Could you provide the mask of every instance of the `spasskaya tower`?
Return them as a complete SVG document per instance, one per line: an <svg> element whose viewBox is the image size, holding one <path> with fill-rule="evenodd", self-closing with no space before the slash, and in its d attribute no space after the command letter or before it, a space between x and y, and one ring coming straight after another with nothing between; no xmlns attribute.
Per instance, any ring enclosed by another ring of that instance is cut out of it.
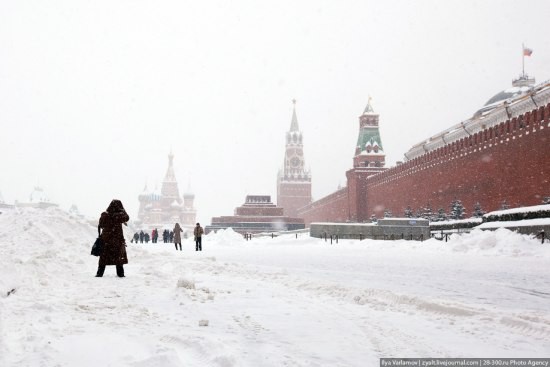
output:
<svg viewBox="0 0 550 367"><path fill-rule="evenodd" d="M298 209L311 203L311 175L309 171L305 169L305 163L303 149L303 138L302 133L299 129L295 106L297 101L293 99L293 112L290 129L286 134L286 145L283 169L279 171L277 181L277 206L284 208L284 215L291 217L298 217L297 211Z"/></svg>

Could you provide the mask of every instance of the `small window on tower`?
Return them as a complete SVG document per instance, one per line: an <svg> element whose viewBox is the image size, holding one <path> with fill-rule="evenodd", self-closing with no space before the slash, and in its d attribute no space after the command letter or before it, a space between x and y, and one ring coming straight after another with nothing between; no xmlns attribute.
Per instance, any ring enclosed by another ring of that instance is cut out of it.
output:
<svg viewBox="0 0 550 367"><path fill-rule="evenodd" d="M377 153L379 149L378 150L378 146L375 146L374 148L374 152Z"/></svg>

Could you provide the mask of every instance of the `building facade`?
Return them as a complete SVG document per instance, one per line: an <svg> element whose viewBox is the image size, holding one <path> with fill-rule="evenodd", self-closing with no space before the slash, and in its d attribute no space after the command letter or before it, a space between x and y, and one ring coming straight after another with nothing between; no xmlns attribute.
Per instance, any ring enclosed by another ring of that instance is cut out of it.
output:
<svg viewBox="0 0 550 367"><path fill-rule="evenodd" d="M196 222L196 210L194 206L194 194L189 190L180 196L178 184L175 174L173 164L174 156L171 152L168 157L168 167L160 191L156 187L154 191L150 192L146 186L138 198L139 202L138 219L135 224L143 229L170 229L174 227L175 223L179 223L183 230L187 232L192 230Z"/></svg>
<svg viewBox="0 0 550 367"><path fill-rule="evenodd" d="M277 206L284 209L285 216L294 217L298 217L298 209L311 203L312 199L311 194L311 174L305 167L305 161L303 147L303 135L299 128L295 105L297 101L293 100L293 112L290 129L286 134L286 142L283 169L279 171L277 179Z"/></svg>
<svg viewBox="0 0 550 367"><path fill-rule="evenodd" d="M299 218L292 218L284 215L284 209L275 205L271 200L271 196L267 195L247 195L243 205L235 209L233 216L229 216L213 217L210 225L206 227L205 231L207 232L230 228L242 234L250 233L273 232L303 229L305 228L304 221Z"/></svg>

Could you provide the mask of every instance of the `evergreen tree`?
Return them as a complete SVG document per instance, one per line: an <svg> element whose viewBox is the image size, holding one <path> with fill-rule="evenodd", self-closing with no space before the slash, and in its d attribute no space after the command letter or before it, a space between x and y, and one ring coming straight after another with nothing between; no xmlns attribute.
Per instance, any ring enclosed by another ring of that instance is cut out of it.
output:
<svg viewBox="0 0 550 367"><path fill-rule="evenodd" d="M392 213L391 210L385 210L384 214L384 218L390 218L392 217Z"/></svg>
<svg viewBox="0 0 550 367"><path fill-rule="evenodd" d="M547 196L543 198L542 203L542 204L547 205L545 204L550 204L550 196Z"/></svg>
<svg viewBox="0 0 550 367"><path fill-rule="evenodd" d="M456 199L451 203L451 211L449 217L456 220L463 219L465 215L465 209L460 200Z"/></svg>
<svg viewBox="0 0 550 367"><path fill-rule="evenodd" d="M425 219L431 220L433 216L433 214L430 203L428 202L426 207L423 209L423 213L422 213L421 217Z"/></svg>
<svg viewBox="0 0 550 367"><path fill-rule="evenodd" d="M472 214L472 217L478 218L483 217L483 216L486 212L482 209L480 204L481 203L477 202L476 203L474 206L474 210Z"/></svg>
<svg viewBox="0 0 550 367"><path fill-rule="evenodd" d="M372 217L370 218L372 223L377 223L377 218L375 214L374 213L370 216Z"/></svg>
<svg viewBox="0 0 550 367"><path fill-rule="evenodd" d="M404 217L409 218L413 217L413 213L411 208L409 207L411 206L407 206L407 207L404 212Z"/></svg>

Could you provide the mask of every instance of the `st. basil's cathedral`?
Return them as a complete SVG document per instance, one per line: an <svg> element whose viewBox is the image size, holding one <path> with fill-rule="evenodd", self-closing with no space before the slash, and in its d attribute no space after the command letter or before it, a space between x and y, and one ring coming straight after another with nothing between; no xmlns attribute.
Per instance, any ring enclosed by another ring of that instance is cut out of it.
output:
<svg viewBox="0 0 550 367"><path fill-rule="evenodd" d="M180 195L177 181L173 165L174 156L171 151L168 157L168 167L159 193L157 189L151 192L145 185L144 191L138 197L139 203L138 218L137 225L144 229L170 229L174 227L175 223L179 223L182 229L187 232L191 232L196 222L196 211L194 207L194 194L188 189L181 197Z"/></svg>

